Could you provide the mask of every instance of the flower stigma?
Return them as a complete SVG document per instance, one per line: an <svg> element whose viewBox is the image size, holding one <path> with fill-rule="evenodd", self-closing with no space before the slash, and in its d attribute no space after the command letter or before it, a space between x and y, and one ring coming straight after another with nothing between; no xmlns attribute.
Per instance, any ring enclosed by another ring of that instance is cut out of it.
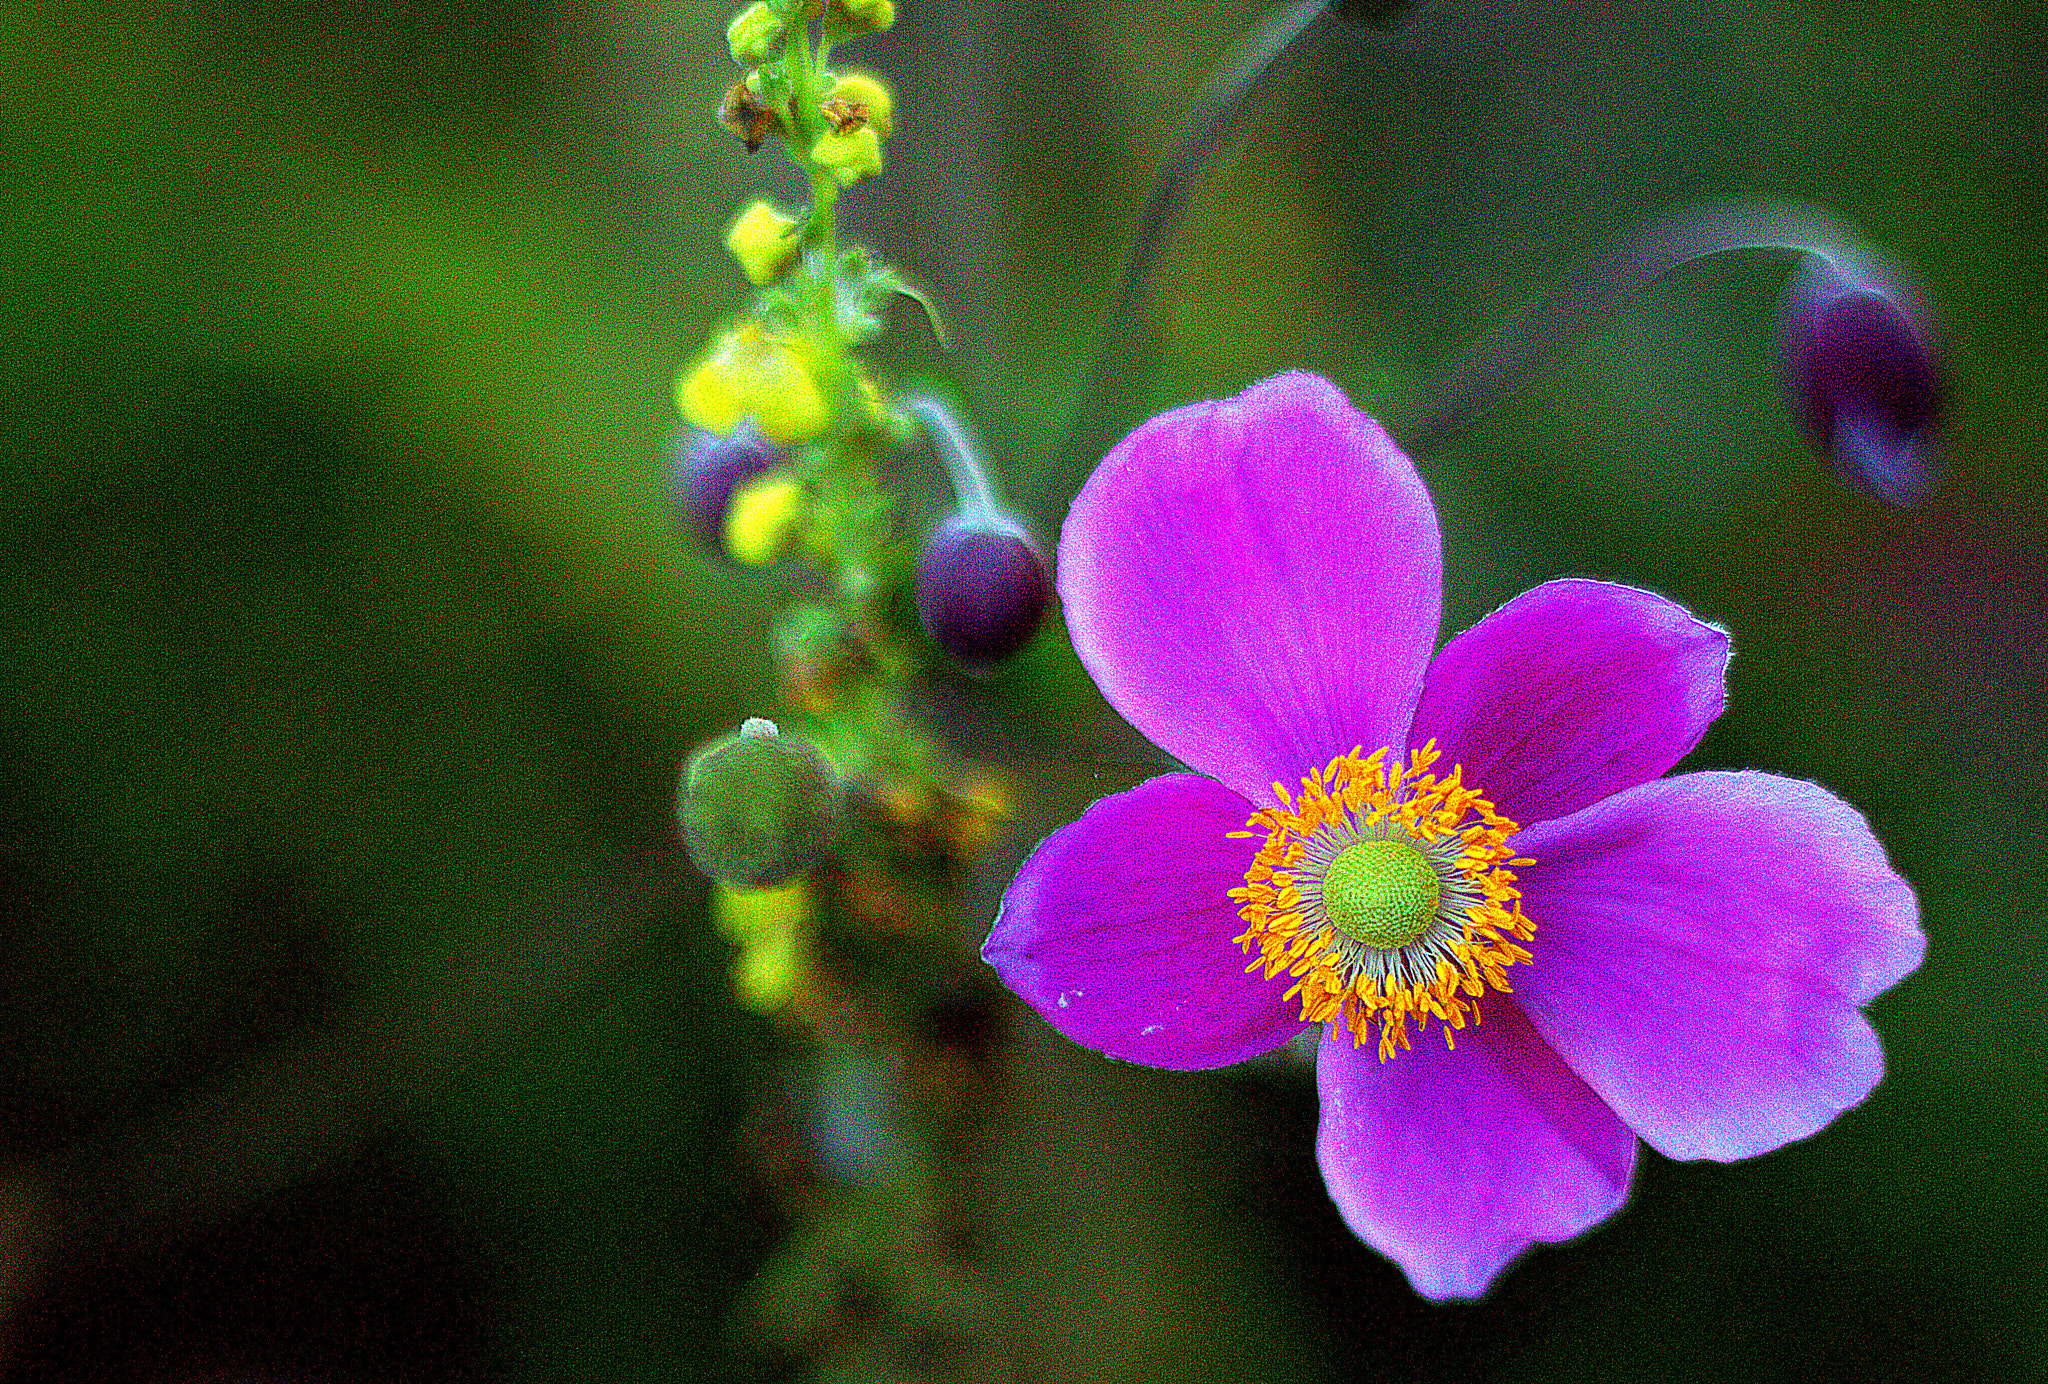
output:
<svg viewBox="0 0 2048 1384"><path fill-rule="evenodd" d="M1384 747L1365 758L1358 746L1303 778L1298 798L1275 782L1278 805L1255 813L1234 837L1265 838L1240 887L1229 891L1249 929L1235 940L1269 980L1285 971L1298 981L1284 997L1300 999L1304 1022L1341 1022L1361 1045L1376 1025L1380 1060L1410 1046L1408 1023L1421 1030L1432 1015L1442 1024L1447 1047L1455 1047L1453 1031L1481 1020L1479 1000L1489 989L1510 994L1505 967L1530 962L1535 926L1521 911L1514 869L1534 862L1514 855L1507 841L1519 828L1462 779L1462 765L1441 778L1429 772L1439 756L1433 740L1389 768Z"/></svg>
<svg viewBox="0 0 2048 1384"><path fill-rule="evenodd" d="M1323 880L1323 906L1332 926L1359 943L1384 948L1401 947L1415 940L1431 927L1443 892L1434 865L1424 853L1412 845L1398 840L1360 839L1343 848L1329 864Z"/></svg>

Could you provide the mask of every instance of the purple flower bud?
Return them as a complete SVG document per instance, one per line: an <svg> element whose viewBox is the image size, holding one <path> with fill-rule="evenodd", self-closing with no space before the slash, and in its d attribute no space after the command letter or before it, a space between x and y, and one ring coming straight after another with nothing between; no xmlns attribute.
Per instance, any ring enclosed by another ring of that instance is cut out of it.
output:
<svg viewBox="0 0 2048 1384"><path fill-rule="evenodd" d="M1941 408L1942 382L1931 329L1910 291L1856 264L1835 263L1815 255L1792 281L1781 304L1779 335L1785 390L1811 447L1833 459L1845 483L1896 507L1907 507L1926 499L1936 481L1935 428Z"/></svg>
<svg viewBox="0 0 2048 1384"><path fill-rule="evenodd" d="M956 512L935 529L919 555L916 585L917 605L924 628L942 649L972 670L980 670L1008 658L1029 641L1041 623L1050 598L1051 580L1048 564L1035 537L1014 517L984 510Z"/></svg>
<svg viewBox="0 0 2048 1384"><path fill-rule="evenodd" d="M726 516L736 488L781 463L782 457L764 438L752 420L744 420L724 437L694 426L683 426L676 438L671 486L679 527L711 553L729 558L725 540Z"/></svg>

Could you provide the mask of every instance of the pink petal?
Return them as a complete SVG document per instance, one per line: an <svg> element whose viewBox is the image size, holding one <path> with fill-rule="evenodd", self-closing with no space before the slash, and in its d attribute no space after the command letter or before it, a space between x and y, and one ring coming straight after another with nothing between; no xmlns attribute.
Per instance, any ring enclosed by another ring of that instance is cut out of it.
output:
<svg viewBox="0 0 2048 1384"><path fill-rule="evenodd" d="M1541 1039L1510 1000L1493 998L1484 1007L1484 1023L1456 1033L1456 1051L1447 1051L1435 1026L1384 1064L1371 1043L1355 1048L1348 1036L1326 1035L1319 1049L1317 1071L1322 1104L1317 1154L1330 1192L1353 1231L1400 1266L1418 1293L1437 1299L1481 1297L1504 1266L1533 1244L1571 1238L1613 1213L1626 1199L1637 1142L1620 1121Z"/></svg>
<svg viewBox="0 0 2048 1384"><path fill-rule="evenodd" d="M1524 825L1570 814L1614 792L1661 776L1697 744L1724 704L1728 635L1663 597L1622 585L1586 580L1559 580L1539 586L1510 601L1447 643L1428 671L1408 743L1417 747L1434 736L1447 765L1463 764L1466 782L1483 790L1503 815Z"/></svg>
<svg viewBox="0 0 2048 1384"><path fill-rule="evenodd" d="M1127 1061L1182 1070L1224 1066L1274 1048L1301 1031L1299 1003L1281 998L1293 982L1284 974L1273 980L1246 972L1247 958L1232 939L1245 929L1227 892L1240 884L1260 842L1226 836L1243 828L1252 808L1243 798L1209 779L1169 774L1094 803L1080 819L1050 836L1023 865L1009 888L983 954L1007 985L1073 1041Z"/></svg>
<svg viewBox="0 0 2048 1384"><path fill-rule="evenodd" d="M1883 1073L1877 1038L1857 1010L1918 965L1924 950L1914 898L1857 811L1813 784L1753 772L1691 774L1626 790L1566 819L1532 827L1515 838L1516 848L1538 862L1520 871L1525 911L1537 925L1533 964L1516 968L1516 996L1539 1032L1642 1138L1672 1158L1742 1159L1810 1135L1865 1098Z"/></svg>
<svg viewBox="0 0 2048 1384"><path fill-rule="evenodd" d="M1399 745L1436 635L1440 598L1440 548L1434 510L1416 472L1378 425L1352 409L1334 385L1298 373L1268 380L1231 400L1197 404L1151 419L1110 452L1075 499L1061 535L1058 582L1074 647L1110 704L1163 749L1258 803L1269 803L1272 781L1294 786L1304 774L1353 746Z"/></svg>

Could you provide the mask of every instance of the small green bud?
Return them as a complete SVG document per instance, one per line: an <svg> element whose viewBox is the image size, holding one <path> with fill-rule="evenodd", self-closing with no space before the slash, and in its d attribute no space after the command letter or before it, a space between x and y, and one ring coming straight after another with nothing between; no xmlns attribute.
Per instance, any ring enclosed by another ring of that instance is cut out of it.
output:
<svg viewBox="0 0 2048 1384"><path fill-rule="evenodd" d="M753 66L773 56L782 44L787 25L766 3L755 3L733 19L728 29L728 41L733 61L742 66Z"/></svg>
<svg viewBox="0 0 2048 1384"><path fill-rule="evenodd" d="M750 717L737 734L712 742L693 757L684 775L679 800L679 815L686 847L695 863L714 880L736 889L763 889L785 884L815 866L829 850L837 833L841 792L834 775L815 750L799 738L782 736L773 722Z"/></svg>

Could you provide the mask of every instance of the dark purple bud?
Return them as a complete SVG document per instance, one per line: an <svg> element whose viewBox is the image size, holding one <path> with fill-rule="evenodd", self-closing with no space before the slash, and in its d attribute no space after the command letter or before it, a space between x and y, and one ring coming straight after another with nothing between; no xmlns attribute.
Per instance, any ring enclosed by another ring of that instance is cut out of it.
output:
<svg viewBox="0 0 2048 1384"><path fill-rule="evenodd" d="M1910 291L1854 264L1833 263L1814 254L1787 288L1780 315L1780 351L1787 397L1812 448L1832 458L1845 483L1896 507L1909 507L1925 499L1934 486L1937 468L1936 429L1942 404L1942 383L1932 330Z"/></svg>
<svg viewBox="0 0 2048 1384"><path fill-rule="evenodd" d="M679 527L711 553L729 558L725 540L726 516L735 490L747 481L779 465L784 458L765 439L751 420L744 420L725 436L687 425L676 436L671 486Z"/></svg>
<svg viewBox="0 0 2048 1384"><path fill-rule="evenodd" d="M933 531L918 559L916 590L918 610L925 629L941 648L971 670L982 670L1013 655L1034 635L1043 619L1050 598L1051 582L1048 564L1034 536L1016 519L1007 515L984 510L956 512Z"/></svg>

